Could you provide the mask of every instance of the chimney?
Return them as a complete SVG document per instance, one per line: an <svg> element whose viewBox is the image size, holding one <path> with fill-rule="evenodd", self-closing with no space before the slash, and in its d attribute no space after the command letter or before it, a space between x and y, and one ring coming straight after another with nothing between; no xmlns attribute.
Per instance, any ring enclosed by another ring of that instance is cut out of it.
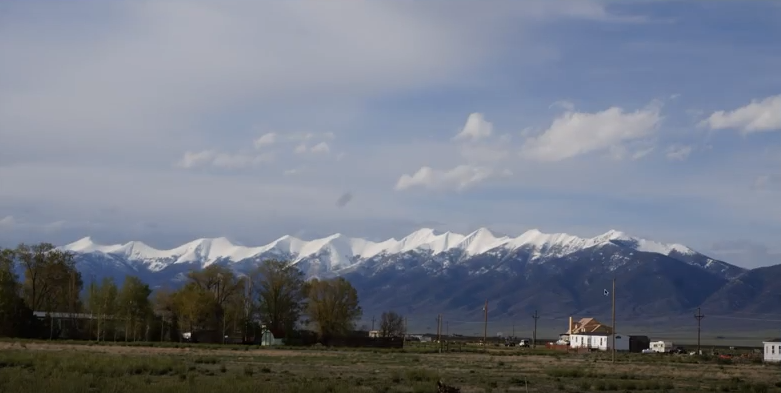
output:
<svg viewBox="0 0 781 393"><path fill-rule="evenodd" d="M573 327L572 316L570 316L569 319L569 326L568 333L570 334L574 333L572 331Z"/></svg>

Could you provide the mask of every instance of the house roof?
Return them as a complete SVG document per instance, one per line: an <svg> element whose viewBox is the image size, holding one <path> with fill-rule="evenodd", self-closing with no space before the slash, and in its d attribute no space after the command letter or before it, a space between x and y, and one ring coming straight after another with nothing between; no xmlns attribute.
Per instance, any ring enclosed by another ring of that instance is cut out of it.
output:
<svg viewBox="0 0 781 393"><path fill-rule="evenodd" d="M763 341L763 343L781 343L781 338L776 338L774 339Z"/></svg>
<svg viewBox="0 0 781 393"><path fill-rule="evenodd" d="M581 336L606 336L604 337L610 336L610 333L598 332L582 332L580 333L573 333L570 335Z"/></svg>
<svg viewBox="0 0 781 393"><path fill-rule="evenodd" d="M567 334L580 334L578 333L572 333L572 330L585 329L585 332L596 332L601 329L606 331L608 334L612 329L611 327L603 324L597 320L593 318L588 317L586 318L581 318L578 322L573 322L573 326L570 326Z"/></svg>

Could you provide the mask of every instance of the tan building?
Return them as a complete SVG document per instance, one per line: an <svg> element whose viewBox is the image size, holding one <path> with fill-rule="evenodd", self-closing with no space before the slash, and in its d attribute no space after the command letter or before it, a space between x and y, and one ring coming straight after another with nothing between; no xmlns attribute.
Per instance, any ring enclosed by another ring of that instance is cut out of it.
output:
<svg viewBox="0 0 781 393"><path fill-rule="evenodd" d="M574 322L572 316L569 319L569 328L566 335L581 334L601 334L608 335L612 334L612 327L603 324L593 318L582 318L579 322Z"/></svg>

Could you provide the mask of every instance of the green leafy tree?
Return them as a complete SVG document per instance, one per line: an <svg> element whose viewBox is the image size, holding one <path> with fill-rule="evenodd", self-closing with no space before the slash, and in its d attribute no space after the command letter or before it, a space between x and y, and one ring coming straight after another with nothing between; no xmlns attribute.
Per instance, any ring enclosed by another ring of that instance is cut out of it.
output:
<svg viewBox="0 0 781 393"><path fill-rule="evenodd" d="M251 279L254 296L257 300L257 315L266 326L273 331L283 331L289 335L300 319L305 306L306 295L304 275L298 268L287 262L276 260L266 260L259 265L251 275Z"/></svg>
<svg viewBox="0 0 781 393"><path fill-rule="evenodd" d="M231 269L224 266L213 264L199 271L192 271L187 275L193 285L203 292L208 293L212 296L213 301L209 303L209 308L203 311L208 313L213 311L213 327L222 332L221 337L225 337L228 329L231 316L236 314L230 311L231 307L241 298L245 284L243 278L237 276Z"/></svg>
<svg viewBox="0 0 781 393"><path fill-rule="evenodd" d="M137 277L133 276L127 276L118 295L118 307L119 315L126 321L125 330L125 337L126 341L132 338L133 342L142 336L148 336L149 326L149 319L152 315L152 309L149 297L151 293L151 289ZM140 329L145 328L145 330Z"/></svg>
<svg viewBox="0 0 781 393"><path fill-rule="evenodd" d="M33 335L36 329L34 325L36 321L31 309L25 304L23 299L20 294L21 288L14 270L15 264L15 254L13 250L7 249L0 249L0 336L13 337L27 337Z"/></svg>
<svg viewBox="0 0 781 393"><path fill-rule="evenodd" d="M182 327L186 327L189 332L194 332L200 330L210 330L216 328L218 306L213 295L199 287L197 284L191 282L187 284L179 290L173 293L173 305Z"/></svg>
<svg viewBox="0 0 781 393"><path fill-rule="evenodd" d="M29 307L36 311L55 312L77 312L80 306L79 294L83 286L81 275L76 268L73 254L59 250L49 243L43 243L30 246L21 243L15 250L15 255L25 273L25 279L23 285L24 300Z"/></svg>
<svg viewBox="0 0 781 393"><path fill-rule="evenodd" d="M97 321L95 333L98 341L105 340L106 332L109 326L115 330L116 322L118 315L118 297L119 291L116 284L112 278L104 278L100 283L92 282L88 291L86 304L89 310Z"/></svg>
<svg viewBox="0 0 781 393"><path fill-rule="evenodd" d="M339 277L333 279L323 280L313 279L307 285L308 302L307 313L309 317L317 326L321 339L326 340L331 337L346 334L353 330L356 322L362 315L362 310L360 306L356 289L345 278Z"/></svg>

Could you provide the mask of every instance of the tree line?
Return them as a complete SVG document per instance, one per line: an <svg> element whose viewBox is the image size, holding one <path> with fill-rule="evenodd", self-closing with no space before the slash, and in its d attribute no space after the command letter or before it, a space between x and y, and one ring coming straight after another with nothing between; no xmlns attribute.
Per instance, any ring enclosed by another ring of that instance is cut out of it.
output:
<svg viewBox="0 0 781 393"><path fill-rule="evenodd" d="M120 283L109 277L97 282L92 279L85 289L82 274L76 269L75 254L61 250L46 242L34 245L21 244L14 249L0 249L0 336L13 337L48 338L66 337L104 341L181 341L183 332L207 334L210 342L254 342L266 331L272 332L276 338L292 339L301 334L301 325L311 326L320 340L347 335L354 331L362 313L356 289L344 278L306 280L302 272L287 261L271 260L260 261L256 268L246 275L237 274L226 266L213 264L202 269L186 272L184 284L177 288L152 288L138 277L129 275ZM403 334L403 320L395 311L382 314L380 336L397 336Z"/></svg>

